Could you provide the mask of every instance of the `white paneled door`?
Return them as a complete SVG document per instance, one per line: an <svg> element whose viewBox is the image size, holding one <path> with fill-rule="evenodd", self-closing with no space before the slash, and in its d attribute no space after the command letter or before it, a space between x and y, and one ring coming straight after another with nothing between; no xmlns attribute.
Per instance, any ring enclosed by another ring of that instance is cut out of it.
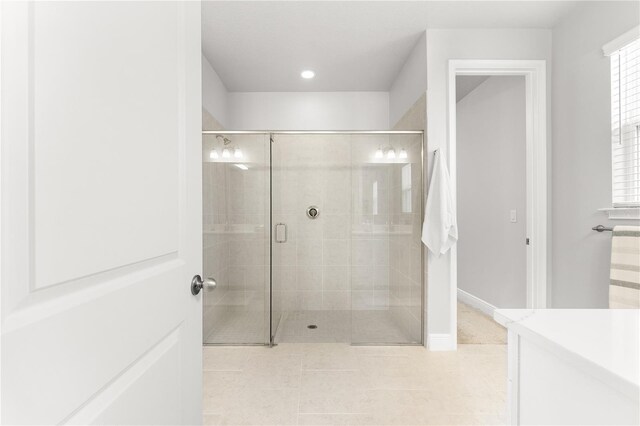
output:
<svg viewBox="0 0 640 426"><path fill-rule="evenodd" d="M1 7L1 232L1 395L3 424L194 424L201 423L201 297L190 294L191 276L201 273L201 178L200 3L191 2L2 2Z"/></svg>

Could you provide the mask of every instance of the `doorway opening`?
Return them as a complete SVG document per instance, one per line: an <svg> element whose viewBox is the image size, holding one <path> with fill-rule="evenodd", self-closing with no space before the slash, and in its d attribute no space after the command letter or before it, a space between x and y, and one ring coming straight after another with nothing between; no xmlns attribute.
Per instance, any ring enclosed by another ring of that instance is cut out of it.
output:
<svg viewBox="0 0 640 426"><path fill-rule="evenodd" d="M495 308L544 308L546 304L546 205L546 148L545 61L506 61L450 60L449 72L450 132L449 144L452 180L456 196L459 232L458 244L452 251L452 321L459 343L506 343L506 332L491 319Z"/></svg>
<svg viewBox="0 0 640 426"><path fill-rule="evenodd" d="M457 196L458 227L461 237L458 243L458 343L506 344L506 330L490 318L495 308L526 308L526 135L525 82L523 76L456 76Z"/></svg>

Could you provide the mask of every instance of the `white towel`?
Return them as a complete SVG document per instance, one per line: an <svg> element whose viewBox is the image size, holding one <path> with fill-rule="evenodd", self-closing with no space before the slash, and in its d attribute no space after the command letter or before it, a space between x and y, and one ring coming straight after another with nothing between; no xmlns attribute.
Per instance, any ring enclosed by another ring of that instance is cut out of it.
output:
<svg viewBox="0 0 640 426"><path fill-rule="evenodd" d="M458 238L458 234L455 209L446 162L441 150L437 150L434 154L434 163L428 195L422 233L422 240L429 250L438 257L446 252L454 245Z"/></svg>
<svg viewBox="0 0 640 426"><path fill-rule="evenodd" d="M632 308L636 309L640 308L640 226L615 226L613 230L612 239L609 296L609 307L618 309L623 308Z"/></svg>

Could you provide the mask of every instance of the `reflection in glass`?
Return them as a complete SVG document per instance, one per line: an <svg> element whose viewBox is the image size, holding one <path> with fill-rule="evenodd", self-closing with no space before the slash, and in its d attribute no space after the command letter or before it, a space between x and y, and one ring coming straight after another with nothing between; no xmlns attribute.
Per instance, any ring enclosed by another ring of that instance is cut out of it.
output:
<svg viewBox="0 0 640 426"><path fill-rule="evenodd" d="M265 334L268 313L269 255L269 170L268 135L203 135L203 266L205 276L216 278L219 287L210 292L204 292L203 307L203 338L205 344L264 344L267 338ZM237 153L242 145L242 163L236 163L225 146L234 146Z"/></svg>

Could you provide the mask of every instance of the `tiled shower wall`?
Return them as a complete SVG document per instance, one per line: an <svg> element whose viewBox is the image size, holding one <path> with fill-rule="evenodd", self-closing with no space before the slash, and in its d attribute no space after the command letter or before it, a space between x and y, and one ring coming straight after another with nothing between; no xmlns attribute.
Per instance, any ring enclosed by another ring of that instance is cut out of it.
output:
<svg viewBox="0 0 640 426"><path fill-rule="evenodd" d="M351 139L352 164L351 197L353 210L352 229L353 257L352 270L352 307L354 311L388 311L390 302L389 273L390 252L389 247L389 226L391 218L391 178L395 164L371 163L371 157L379 147L389 146L389 135L353 135ZM367 327L367 316L355 315L353 327L356 335L361 335L359 327Z"/></svg>
<svg viewBox="0 0 640 426"><path fill-rule="evenodd" d="M422 267L423 260L426 270L426 262L422 248L421 236L423 213L423 195L427 182L422 180L421 158L423 154L419 136L411 136L411 147L407 147L408 155L411 164L412 198L412 205L411 212L403 212L402 203L397 201L393 201L392 228L390 247L391 251L390 266L391 311L394 319L402 329L410 331L411 336L414 340L419 341L423 321L422 300L426 308L426 284L423 291L422 280L422 274L426 274ZM405 114L394 127L394 130L424 130L426 117L426 96L422 95L416 102ZM401 196L402 190L402 171L396 169L394 173L392 194ZM425 154L427 144L425 140L424 145Z"/></svg>
<svg viewBox="0 0 640 426"><path fill-rule="evenodd" d="M268 137L261 135L227 135L231 140L229 147L240 147L245 155L242 159L209 159L211 149L217 149L220 154L223 147L213 134L203 137L203 238L204 252L203 267L205 276L215 278L219 286L213 291L204 293L204 316L203 331L205 343L262 343L266 340L268 313L266 293L269 279L269 216ZM203 120L210 129L215 126L215 121ZM237 164L247 166L246 170L239 168Z"/></svg>
<svg viewBox="0 0 640 426"><path fill-rule="evenodd" d="M411 145L405 147L408 153L408 158L412 161L399 168L393 168L391 194L394 199L392 202L390 242L390 310L393 318L400 328L407 331L414 341L420 341L422 319L421 315L422 285L421 280L422 262L421 241L420 243L422 218L421 169L421 144L419 136L411 136ZM411 191L406 196L411 200L409 205L402 197L405 191ZM411 189L407 189L408 181Z"/></svg>
<svg viewBox="0 0 640 426"><path fill-rule="evenodd" d="M326 135L276 135L273 147L273 223L286 223L288 230L287 242L274 244L274 288L279 288L283 311L338 310L352 310L354 336L363 335L372 318L393 321L404 336L401 341L419 342L421 330L421 259L420 238L422 203L421 135ZM379 148L393 147L398 154L402 148L407 149L408 159L373 160L373 153ZM320 217L312 221L306 215L306 209L311 205L319 207ZM389 316L370 316L371 312ZM403 202L403 192L410 202Z"/></svg>
<svg viewBox="0 0 640 426"><path fill-rule="evenodd" d="M273 270L275 287L280 293L283 311L314 310L349 310L351 306L350 286L352 251L350 236L351 232L351 187L351 155L348 135L276 135L273 147L273 224L285 223L288 231L287 243L275 243L273 249L274 263ZM307 218L306 211L309 206L317 206L321 213L315 221Z"/></svg>
<svg viewBox="0 0 640 426"><path fill-rule="evenodd" d="M213 138L209 136L203 136L203 177L203 273L205 277L215 277L218 283L217 289L213 292L205 292L203 296L203 335L206 341L207 336L213 331L214 317L213 306L225 297L228 291L228 267L229 237L224 231L227 221L227 195L226 174L224 168L216 167L214 163L207 161ZM203 108L203 130L219 130L223 127Z"/></svg>

